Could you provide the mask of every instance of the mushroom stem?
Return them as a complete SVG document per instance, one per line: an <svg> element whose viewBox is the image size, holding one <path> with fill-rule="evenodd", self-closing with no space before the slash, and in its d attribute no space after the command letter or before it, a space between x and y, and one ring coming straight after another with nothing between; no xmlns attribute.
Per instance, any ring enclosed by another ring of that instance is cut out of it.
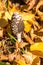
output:
<svg viewBox="0 0 43 65"><path fill-rule="evenodd" d="M20 43L21 41L21 32L19 33L17 33L17 38Z"/></svg>

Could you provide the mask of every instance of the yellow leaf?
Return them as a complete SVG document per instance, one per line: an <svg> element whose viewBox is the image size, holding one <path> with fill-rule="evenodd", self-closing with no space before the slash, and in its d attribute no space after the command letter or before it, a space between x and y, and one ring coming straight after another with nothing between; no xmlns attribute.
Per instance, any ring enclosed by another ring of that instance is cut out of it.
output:
<svg viewBox="0 0 43 65"><path fill-rule="evenodd" d="M23 12L15 7L14 6L11 10L11 12L14 12L12 13L17 12L21 14L19 15L21 15L23 20L27 20L31 22L33 22L33 19L35 15L30 13Z"/></svg>
<svg viewBox="0 0 43 65"><path fill-rule="evenodd" d="M11 20L11 16L9 12L7 11L6 10L5 15L3 18L6 20L9 20L7 19Z"/></svg>
<svg viewBox="0 0 43 65"><path fill-rule="evenodd" d="M14 6L11 10L11 12L19 12L21 11Z"/></svg>
<svg viewBox="0 0 43 65"><path fill-rule="evenodd" d="M36 51L35 50L43 52L43 42L38 42L40 43L36 43L30 46L30 50L32 51Z"/></svg>
<svg viewBox="0 0 43 65"><path fill-rule="evenodd" d="M27 13L23 12L20 13L23 19L23 20L27 20L31 22L32 20L33 22L34 14Z"/></svg>
<svg viewBox="0 0 43 65"><path fill-rule="evenodd" d="M30 46L30 51L34 54L42 58L43 58L43 42L38 42L40 43L36 43Z"/></svg>
<svg viewBox="0 0 43 65"><path fill-rule="evenodd" d="M18 63L18 65L27 65L24 61L20 60L16 63Z"/></svg>
<svg viewBox="0 0 43 65"><path fill-rule="evenodd" d="M29 32L31 28L31 24L30 24L25 20L24 22L23 20L25 28L24 29L25 32Z"/></svg>

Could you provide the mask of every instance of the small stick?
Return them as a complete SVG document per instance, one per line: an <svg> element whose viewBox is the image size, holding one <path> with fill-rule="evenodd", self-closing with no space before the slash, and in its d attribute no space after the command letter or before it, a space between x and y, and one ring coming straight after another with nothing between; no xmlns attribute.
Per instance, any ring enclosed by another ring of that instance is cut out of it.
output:
<svg viewBox="0 0 43 65"><path fill-rule="evenodd" d="M4 60L8 60L8 57L4 55L1 55L0 57L0 61Z"/></svg>
<svg viewBox="0 0 43 65"><path fill-rule="evenodd" d="M30 5L28 9L29 10L31 10L34 6L36 4L36 0L32 0L30 3Z"/></svg>
<svg viewBox="0 0 43 65"><path fill-rule="evenodd" d="M27 34L23 32L23 35L27 42L31 44L35 44L34 43L29 36L25 35Z"/></svg>
<svg viewBox="0 0 43 65"><path fill-rule="evenodd" d="M27 45L29 44L25 42L20 42L19 44L19 48L22 48L26 46Z"/></svg>

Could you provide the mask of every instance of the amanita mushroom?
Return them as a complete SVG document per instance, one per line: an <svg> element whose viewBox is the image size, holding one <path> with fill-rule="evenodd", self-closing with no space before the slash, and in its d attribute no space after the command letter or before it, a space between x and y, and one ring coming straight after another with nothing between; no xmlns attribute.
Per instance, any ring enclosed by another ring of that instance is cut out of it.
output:
<svg viewBox="0 0 43 65"><path fill-rule="evenodd" d="M23 32L24 28L24 24L22 18L18 12L17 12L13 14L12 17L11 23L11 27L13 34L17 36L18 41L21 42L21 33Z"/></svg>

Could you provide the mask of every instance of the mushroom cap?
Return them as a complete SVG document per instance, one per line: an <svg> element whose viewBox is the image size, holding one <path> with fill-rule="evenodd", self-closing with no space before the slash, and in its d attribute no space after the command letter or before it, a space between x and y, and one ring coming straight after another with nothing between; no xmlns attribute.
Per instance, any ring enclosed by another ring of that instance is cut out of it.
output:
<svg viewBox="0 0 43 65"><path fill-rule="evenodd" d="M24 24L22 18L18 12L17 12L12 15L11 26L12 31L15 36L16 34L22 32L24 29Z"/></svg>

